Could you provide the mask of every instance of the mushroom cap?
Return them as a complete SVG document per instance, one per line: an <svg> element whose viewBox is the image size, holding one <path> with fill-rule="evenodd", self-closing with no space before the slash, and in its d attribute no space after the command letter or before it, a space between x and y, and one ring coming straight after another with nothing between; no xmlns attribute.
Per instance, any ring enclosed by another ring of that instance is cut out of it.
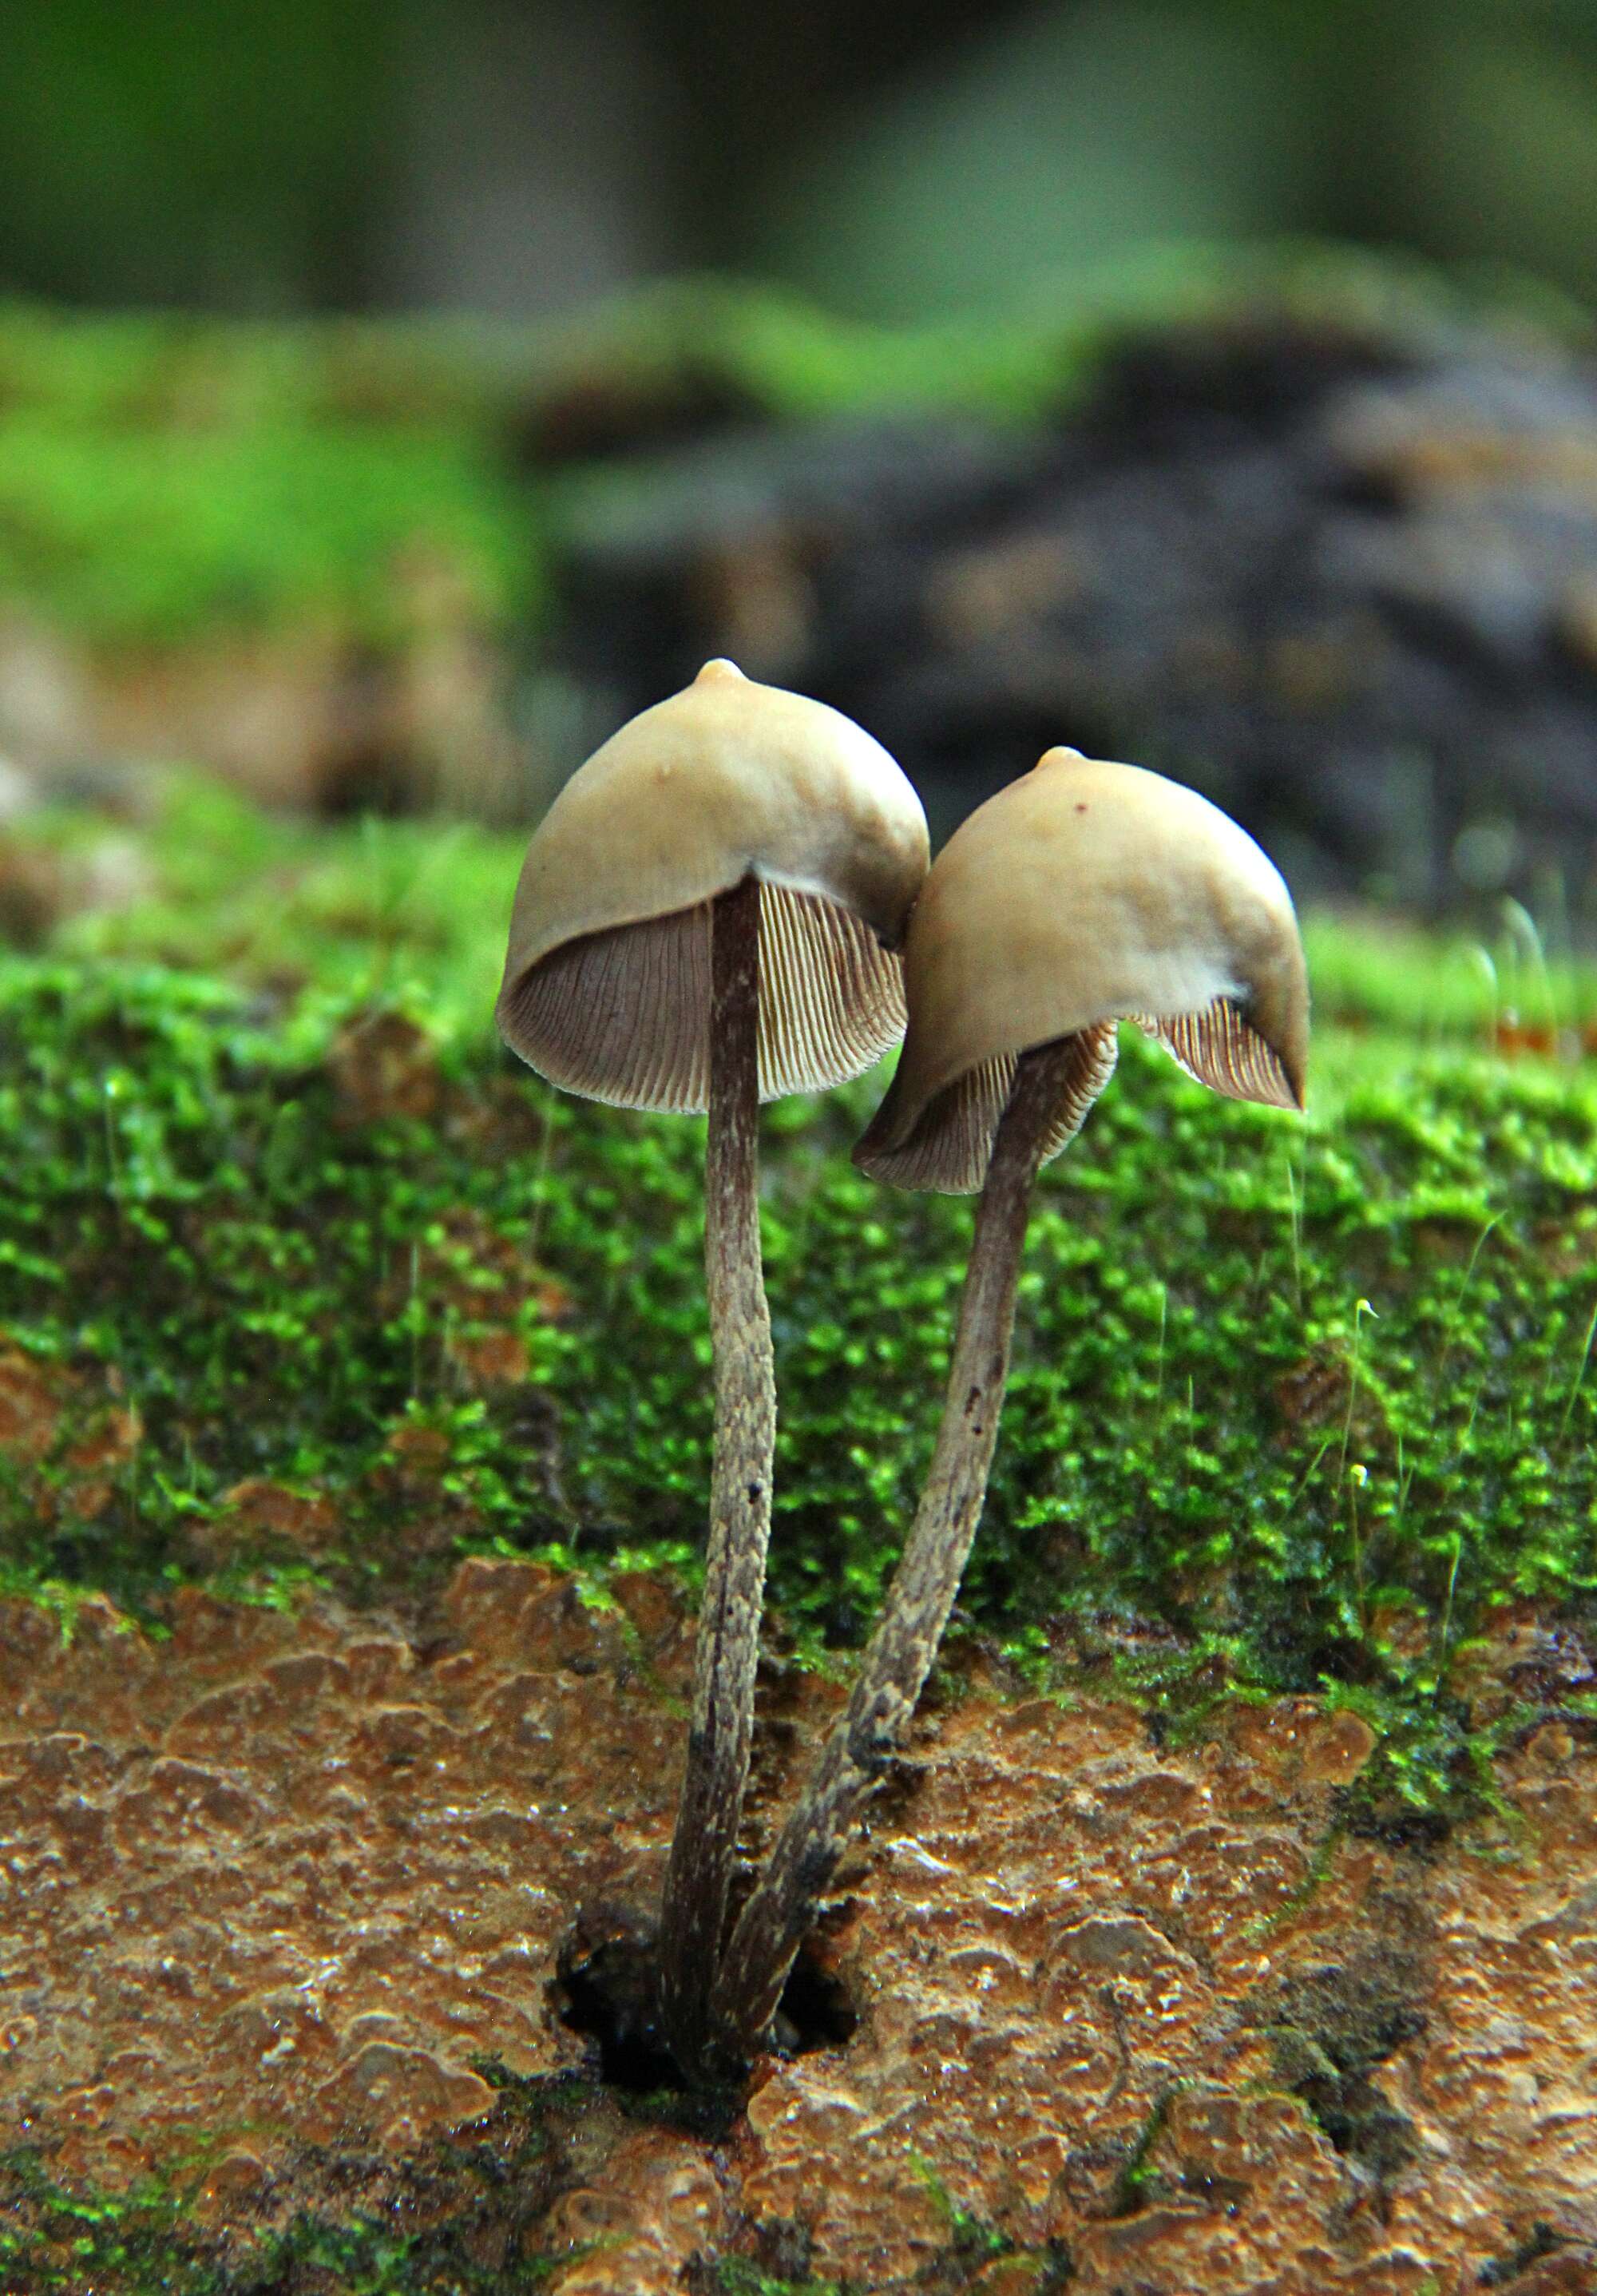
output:
<svg viewBox="0 0 1597 2296"><path fill-rule="evenodd" d="M1128 1018L1159 1037L1187 1071L1224 1095L1290 1108L1303 1106L1309 1018L1306 970L1290 895L1274 865L1240 825L1196 792L1152 772L1059 748L970 816L938 857L914 909L904 958L910 1025L893 1086L855 1155L866 1172L903 1185L964 1193L980 1186L1020 1054L1063 1036L1093 1031L1093 1053L1045 1151L1052 1156L1075 1132L1112 1065L1112 1022Z"/></svg>
<svg viewBox="0 0 1597 2296"><path fill-rule="evenodd" d="M928 831L919 797L891 756L850 718L818 701L744 678L731 662L710 661L688 688L632 718L568 781L533 835L518 884L496 1021L522 1059L562 1087L616 1104L685 1111L708 1104L710 903L750 873L760 881L759 1096L824 1086L860 1073L901 1037L905 1021L897 947L929 861Z"/></svg>

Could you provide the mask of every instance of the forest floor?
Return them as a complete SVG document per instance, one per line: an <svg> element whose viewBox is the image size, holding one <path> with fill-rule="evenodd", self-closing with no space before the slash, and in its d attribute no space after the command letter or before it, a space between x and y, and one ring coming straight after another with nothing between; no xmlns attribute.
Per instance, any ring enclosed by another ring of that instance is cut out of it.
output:
<svg viewBox="0 0 1597 2296"><path fill-rule="evenodd" d="M33 2155L12 2162L12 2287L624 2291L807 2288L1389 2292L1590 2290L1597 2152L1597 1783L1581 1731L1546 1720L1503 1751L1491 1814L1462 1830L1378 1823L1349 1800L1376 1740L1358 1717L1305 1698L1238 1706L1195 1743L1173 1746L1124 1698L1028 1696L968 1652L940 1687L841 1887L805 1978L813 2013L800 2054L759 2061L747 2095L717 2112L654 2085L613 2031L605 2060L578 2030L586 1974L657 1897L669 1829L692 1624L658 1577L628 1573L596 1611L574 1580L530 1562L463 1562L412 1634L322 1601L288 1615L186 1595L160 1643L90 1603L70 1647L38 1610L9 1613L2 1660L18 1731L4 1749L12 1863L4 2102ZM814 1674L767 1681L753 1834L758 1839L839 1696ZM1471 1693L1488 1714L1569 1652L1528 1608L1503 1615L1472 1657Z"/></svg>
<svg viewBox="0 0 1597 2296"><path fill-rule="evenodd" d="M746 2095L692 2105L594 2005L656 1893L679 1759L708 1444L696 1126L562 1103L494 1047L487 1027L514 847L464 826L274 824L209 786L179 780L131 811L24 817L0 851L0 897L20 946L0 959L0 1487L4 2107L11 2119L0 2285L79 2295L495 2296L503 2290L879 2291L1574 2292L1597 2285L1597 1676L1592 1332L1597 1323L1597 996L1515 917L1481 941L1429 939L1372 919L1309 921L1319 1033L1307 1121L1218 1103L1128 1035L1116 1086L1039 1193L1000 1469L947 1657L790 2005L801 2048L759 2062ZM846 1159L877 1084L767 1111L766 1231L784 1419L749 1850L759 1849L844 1688L930 1444L970 1210L873 1189Z"/></svg>

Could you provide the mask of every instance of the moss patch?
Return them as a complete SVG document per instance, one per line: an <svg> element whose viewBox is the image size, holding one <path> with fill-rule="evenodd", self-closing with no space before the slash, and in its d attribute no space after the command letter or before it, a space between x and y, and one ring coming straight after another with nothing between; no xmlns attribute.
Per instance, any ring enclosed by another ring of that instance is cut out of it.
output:
<svg viewBox="0 0 1597 2296"><path fill-rule="evenodd" d="M216 2176L225 2149L216 2145L123 2192L57 2179L37 2155L21 2148L0 2157L0 2257L7 2286L29 2296L78 2296L89 2286L112 2296L529 2296L578 2250L551 2255L537 2230L553 2194L574 2174L571 2155L594 2103L587 2084L561 2079L504 2083L501 2111L471 2136L437 2141L429 2152L402 2165L350 2152L320 2157L312 2174L346 2202L337 2214L297 2212L276 2223L264 2194L219 2218L230 2197Z"/></svg>
<svg viewBox="0 0 1597 2296"><path fill-rule="evenodd" d="M274 331L210 325L180 318L82 320L14 308L0 312L0 603L57 628L111 645L172 644L204 634L310 625L381 643L399 636L408 574L444 568L477 614L491 620L529 612L537 600L536 525L482 415L477 363L406 339L342 328Z"/></svg>
<svg viewBox="0 0 1597 2296"><path fill-rule="evenodd" d="M312 1578L358 1597L428 1583L463 1551L529 1551L588 1570L596 1601L616 1562L694 1569L708 1469L707 1353L700 1256L701 1127L561 1100L497 1050L486 1026L515 849L481 832L272 830L232 801L180 786L143 847L153 890L140 905L61 926L52 946L4 964L0 1129L11 1185L0 1210L0 1304L10 1399L0 1495L7 1585L70 1607L86 1587L148 1611L189 1577L278 1602ZM1597 1080L1589 1065L1489 1055L1479 1001L1403 1026L1391 966L1362 966L1329 927L1316 936L1334 984L1308 1125L1209 1097L1128 1032L1120 1075L1077 1145L1045 1176L1028 1245L1013 1383L993 1494L964 1594L965 1618L1043 1685L1109 1666L1173 1713L1238 1691L1324 1689L1379 1728L1391 1785L1426 1804L1488 1751L1451 1682L1491 1606L1520 1596L1585 1618L1595 1577L1591 1337L1597 1304ZM767 1112L766 1235L783 1409L772 1598L804 1652L857 1640L879 1601L932 1438L970 1208L872 1187L847 1161L875 1086ZM42 850L83 843L80 823L41 831Z"/></svg>

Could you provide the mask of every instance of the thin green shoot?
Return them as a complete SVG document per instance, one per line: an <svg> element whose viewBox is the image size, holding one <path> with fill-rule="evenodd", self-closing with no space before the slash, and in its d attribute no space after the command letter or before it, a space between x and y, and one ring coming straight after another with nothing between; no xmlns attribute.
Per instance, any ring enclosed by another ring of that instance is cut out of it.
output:
<svg viewBox="0 0 1597 2296"><path fill-rule="evenodd" d="M1594 1342L1597 1339L1597 1305L1594 1305L1587 1327L1578 1363L1566 1398L1558 1429L1558 1437L1560 1443L1565 1439L1577 1398L1589 1365Z"/></svg>
<svg viewBox="0 0 1597 2296"><path fill-rule="evenodd" d="M1489 1001L1486 1046L1489 1053L1497 1049L1501 1028L1501 993L1498 970L1489 950L1482 943L1469 944L1466 953L1469 960L1481 976L1487 988Z"/></svg>
<svg viewBox="0 0 1597 2296"><path fill-rule="evenodd" d="M1289 1513L1302 1496L1335 1439L1334 1433L1328 1433L1323 1439L1300 1479L1289 1496L1287 1507Z"/></svg>
<svg viewBox="0 0 1597 2296"><path fill-rule="evenodd" d="M1342 1431L1338 1466L1338 1481L1341 1481L1345 1476L1360 1373L1362 1323L1366 1315L1373 1320L1380 1320L1371 1302L1362 1296L1355 1304L1353 1341L1350 1358L1347 1399Z"/></svg>
<svg viewBox="0 0 1597 2296"><path fill-rule="evenodd" d="M1555 1047L1560 1040L1559 1017L1553 984L1546 959L1543 938L1534 918L1520 902L1510 896L1504 896L1501 910L1514 946L1517 961L1522 957L1531 973L1551 1040Z"/></svg>
<svg viewBox="0 0 1597 2296"><path fill-rule="evenodd" d="M1452 1559L1437 1640L1438 1653L1432 1699L1439 1698L1450 1653L1453 1614L1455 1590L1461 1564L1462 1546L1462 1530L1461 1527L1454 1533Z"/></svg>
<svg viewBox="0 0 1597 2296"><path fill-rule="evenodd" d="M1494 1214L1483 1226L1473 1247L1445 1328L1435 1386L1436 1398L1439 1400L1443 1392L1449 1357L1464 1302L1485 1243L1500 1222L1502 1214Z"/></svg>
<svg viewBox="0 0 1597 2296"><path fill-rule="evenodd" d="M1290 1229L1295 1301L1298 1314L1302 1315L1304 1300L1302 1263L1302 1215L1303 1195L1298 1174L1295 1169L1292 1155L1289 1152L1284 1159L1289 1203Z"/></svg>
<svg viewBox="0 0 1597 2296"><path fill-rule="evenodd" d="M1355 1462L1348 1468L1346 1480L1349 1506L1349 1543L1354 1572L1356 1610L1361 1639L1368 1635L1364 1545L1358 1516L1358 1494L1369 1482L1369 1469L1363 1462Z"/></svg>

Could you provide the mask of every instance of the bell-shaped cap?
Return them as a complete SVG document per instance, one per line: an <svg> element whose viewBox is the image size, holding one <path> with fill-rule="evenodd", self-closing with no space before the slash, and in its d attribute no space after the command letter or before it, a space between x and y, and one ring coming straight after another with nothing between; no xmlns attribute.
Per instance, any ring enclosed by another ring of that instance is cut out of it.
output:
<svg viewBox="0 0 1597 2296"><path fill-rule="evenodd" d="M930 857L925 815L912 786L889 752L850 719L823 703L744 678L731 662L711 661L687 689L629 720L564 786L532 837L518 885L496 1020L506 1042L528 1063L561 1087L618 1105L679 1111L703 1110L708 1103L711 901L751 873L760 885L759 1096L833 1085L864 1070L902 1036L905 1019L898 947Z"/></svg>
<svg viewBox="0 0 1597 2296"><path fill-rule="evenodd" d="M913 914L904 957L910 1025L890 1092L855 1153L871 1175L907 1187L965 1192L980 1187L1020 1053L1065 1036L1083 1037L1082 1065L1045 1151L1054 1155L1076 1131L1113 1066L1115 1021L1128 1018L1159 1038L1189 1073L1224 1095L1287 1107L1303 1106L1309 1009L1305 964L1290 896L1275 866L1241 826L1195 791L1151 772L1058 748L971 815L937 858Z"/></svg>

